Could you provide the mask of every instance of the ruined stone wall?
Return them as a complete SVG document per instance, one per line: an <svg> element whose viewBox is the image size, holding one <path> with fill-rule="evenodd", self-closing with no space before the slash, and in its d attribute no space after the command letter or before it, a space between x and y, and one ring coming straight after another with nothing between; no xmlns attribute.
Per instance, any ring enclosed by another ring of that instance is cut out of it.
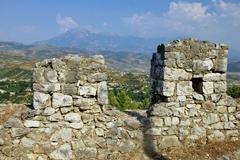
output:
<svg viewBox="0 0 240 160"><path fill-rule="evenodd" d="M181 143L191 143L195 141L200 141L204 143L211 141L238 140L240 137L239 128L240 130L239 117L239 107L233 99L226 94L226 78L227 64L228 46L221 44L215 44L208 42L191 39L174 41L168 44L158 46L157 53L154 53L151 62L151 82L152 92L151 94L152 106L149 110L149 115L152 127L149 131L149 134L156 136L156 142L159 147L165 147L166 143L167 142L171 141L172 145L178 145Z"/></svg>
<svg viewBox="0 0 240 160"><path fill-rule="evenodd" d="M95 159L105 160L106 159L129 159L133 158L137 159L148 158L144 156L143 141L143 125L140 120L142 114L132 115L131 112L122 112L108 105L107 80L106 68L103 56L81 57L72 55L63 57L58 59L50 59L37 63L33 71L33 108L25 110L19 115L10 118L2 125L0 125L0 157L4 159L19 159L30 160L61 159L65 160L74 159L78 160Z"/></svg>
<svg viewBox="0 0 240 160"><path fill-rule="evenodd" d="M159 46L157 53L154 53L151 63L152 104L147 113L143 111L120 111L108 105L107 80L106 68L103 56L81 57L72 55L56 59L50 59L38 62L33 70L33 104L32 108L16 109L21 111L6 119L0 126L0 159L22 159L26 160L69 159L83 160L90 159L109 160L144 159L164 158L159 151L163 148L186 144L205 143L212 141L236 140L240 139L240 106L230 97L226 95L226 72L228 48L224 45L219 45L190 39L178 41Z"/></svg>

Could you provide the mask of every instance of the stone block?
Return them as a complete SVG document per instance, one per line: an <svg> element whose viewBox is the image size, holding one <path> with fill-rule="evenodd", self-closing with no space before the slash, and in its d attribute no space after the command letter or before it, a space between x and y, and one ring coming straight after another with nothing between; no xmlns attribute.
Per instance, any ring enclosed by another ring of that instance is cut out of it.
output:
<svg viewBox="0 0 240 160"><path fill-rule="evenodd" d="M46 79L50 82L53 83L54 83L58 82L58 75L56 71L54 70L49 70L44 72L46 73L44 74Z"/></svg>
<svg viewBox="0 0 240 160"><path fill-rule="evenodd" d="M187 72L183 69L170 68L166 67L165 67L163 72L164 74L164 80L174 81L178 80L180 81L184 81L191 80L192 76L192 74Z"/></svg>
<svg viewBox="0 0 240 160"><path fill-rule="evenodd" d="M96 96L96 92L97 92L96 88L95 88L91 86L80 86L79 89L79 94L82 96Z"/></svg>
<svg viewBox="0 0 240 160"><path fill-rule="evenodd" d="M192 82L190 81L181 81L183 82L179 82L177 85L177 95L179 96L183 95L187 96L188 95L192 95L193 93Z"/></svg>
<svg viewBox="0 0 240 160"><path fill-rule="evenodd" d="M203 119L203 122L206 124L211 124L216 123L220 121L218 114L213 113L209 113L206 118Z"/></svg>
<svg viewBox="0 0 240 160"><path fill-rule="evenodd" d="M46 82L45 78L44 77L44 69L42 68L34 68L33 71L33 82L36 83L41 83Z"/></svg>
<svg viewBox="0 0 240 160"><path fill-rule="evenodd" d="M27 120L24 122L24 126L28 128L36 128L40 127L40 122L38 121L31 120Z"/></svg>
<svg viewBox="0 0 240 160"><path fill-rule="evenodd" d="M78 95L78 89L77 84L61 84L61 89L63 94L70 95Z"/></svg>
<svg viewBox="0 0 240 160"><path fill-rule="evenodd" d="M214 70L217 72L223 72L223 73L227 72L227 65L228 63L227 56L218 56L216 59L214 67Z"/></svg>
<svg viewBox="0 0 240 160"><path fill-rule="evenodd" d="M193 60L193 72L198 73L202 72L206 72L210 71L213 67L214 65L212 61L213 60L208 59L206 60Z"/></svg>
<svg viewBox="0 0 240 160"><path fill-rule="evenodd" d="M66 143L62 145L50 154L49 157L54 160L63 160L72 159L72 155L73 157L72 152L71 145L67 143Z"/></svg>
<svg viewBox="0 0 240 160"><path fill-rule="evenodd" d="M225 93L227 90L227 85L225 81L221 81L223 82L215 82L214 85L214 92L217 93Z"/></svg>
<svg viewBox="0 0 240 160"><path fill-rule="evenodd" d="M214 87L213 82L202 82L202 92L207 95L208 94L213 94L214 91Z"/></svg>
<svg viewBox="0 0 240 160"><path fill-rule="evenodd" d="M107 105L108 103L108 93L107 82L105 81L101 82L100 82L98 86L97 95L97 99L99 104L103 105Z"/></svg>
<svg viewBox="0 0 240 160"><path fill-rule="evenodd" d="M71 113L66 114L65 116L65 120L71 122L80 122L81 118L80 114L71 112Z"/></svg>
<svg viewBox="0 0 240 160"><path fill-rule="evenodd" d="M40 109L51 106L51 102L50 95L48 94L43 93L39 92L34 92L33 95L33 105L34 109Z"/></svg>
<svg viewBox="0 0 240 160"><path fill-rule="evenodd" d="M72 97L68 95L65 95L61 93L53 93L52 100L52 107L56 108L61 107L71 106L73 103Z"/></svg>
<svg viewBox="0 0 240 160"><path fill-rule="evenodd" d="M177 136L173 135L174 136L163 136L162 140L159 142L159 147L161 148L176 147L181 145L181 144Z"/></svg>
<svg viewBox="0 0 240 160"><path fill-rule="evenodd" d="M43 84L34 83L33 85L33 89L34 91L45 92L55 92L60 91L60 84L58 83L41 83Z"/></svg>
<svg viewBox="0 0 240 160"><path fill-rule="evenodd" d="M226 74L218 73L208 73L203 76L203 81L213 82L224 81L226 80Z"/></svg>

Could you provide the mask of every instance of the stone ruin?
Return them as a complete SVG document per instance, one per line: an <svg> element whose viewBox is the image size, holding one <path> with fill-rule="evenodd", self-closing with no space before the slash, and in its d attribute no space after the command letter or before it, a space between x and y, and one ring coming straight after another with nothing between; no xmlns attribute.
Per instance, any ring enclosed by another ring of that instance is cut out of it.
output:
<svg viewBox="0 0 240 160"><path fill-rule="evenodd" d="M158 145L160 146L166 142L172 141L172 145L179 145L180 142L189 143L196 141L201 141L204 143L212 141L237 140L239 139L239 131L240 127L239 122L236 118L236 112L239 108L234 100L226 94L227 85L226 80L227 65L228 47L223 44L215 44L208 42L189 39L174 41L165 45L163 44L158 46L157 53L153 54L151 62L151 71L150 75L152 92L151 95L151 99L152 105L148 112L152 123L151 134L157 136Z"/></svg>
<svg viewBox="0 0 240 160"><path fill-rule="evenodd" d="M153 55L151 63L151 104L146 115L145 111L121 111L108 104L107 76L106 67L103 56L81 57L71 55L56 59L48 59L37 63L33 71L33 104L32 108L23 109L21 113L9 118L4 124L0 125L0 157L4 159L44 160L49 159L61 159L65 160L72 159L84 160L127 159L153 159L157 157L162 157L159 151L164 148L175 146L188 145L196 143L205 143L213 141L239 140L240 136L240 106L230 97L226 93L226 76L228 47L224 45L218 45L206 42L189 39L174 42L164 45L160 45Z"/></svg>

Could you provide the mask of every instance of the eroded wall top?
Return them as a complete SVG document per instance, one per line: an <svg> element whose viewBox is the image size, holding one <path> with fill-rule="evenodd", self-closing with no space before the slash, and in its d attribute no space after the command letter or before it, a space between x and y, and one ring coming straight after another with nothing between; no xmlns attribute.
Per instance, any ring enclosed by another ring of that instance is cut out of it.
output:
<svg viewBox="0 0 240 160"><path fill-rule="evenodd" d="M193 39L186 39L182 40L177 40L167 44L158 46L157 53L154 53L151 62L151 73L152 95L152 102L154 103L158 101L175 101L198 100L210 100L215 101L210 97L214 94L221 94L226 92L226 77L227 65L228 47L223 44L216 44L205 41L201 41Z"/></svg>

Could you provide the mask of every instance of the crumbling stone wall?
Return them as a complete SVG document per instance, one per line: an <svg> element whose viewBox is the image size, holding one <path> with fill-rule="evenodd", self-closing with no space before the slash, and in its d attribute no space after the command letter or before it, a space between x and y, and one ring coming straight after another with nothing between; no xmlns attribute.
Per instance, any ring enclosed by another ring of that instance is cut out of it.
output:
<svg viewBox="0 0 240 160"><path fill-rule="evenodd" d="M154 53L151 63L152 104L146 115L145 111L120 111L108 105L107 80L106 68L103 56L81 57L71 55L56 59L50 59L38 62L33 70L33 108L26 108L9 118L0 125L0 159L44 160L49 159L75 159L80 160L90 159L94 160L117 159L153 159L157 157L163 160L163 156L159 152L162 148L202 142L230 140L238 140L240 136L240 106L230 97L226 95L226 73L228 48L224 45L219 45L190 39L186 40L175 41L168 44L159 46L157 53Z"/></svg>
<svg viewBox="0 0 240 160"><path fill-rule="evenodd" d="M82 57L70 55L57 59L48 59L38 63L33 70L33 109L24 110L20 115L9 118L3 125L0 125L0 159L24 159L37 160L54 159L59 160L78 159L76 160L97 159L101 160L110 159L137 159L148 158L144 156L142 124L137 117L130 115L130 112L122 112L108 105L107 78L105 62L103 56L98 55L91 57Z"/></svg>
<svg viewBox="0 0 240 160"><path fill-rule="evenodd" d="M157 52L153 54L151 62L151 74L150 72L152 92L151 95L152 106L149 110L149 115L152 126L148 134L155 135L157 146L162 147L166 147L169 145L178 145L181 143L191 143L195 141L201 141L204 143L211 141L238 140L240 136L239 113L240 108L233 99L226 94L226 79L227 65L228 47L223 44L214 44L209 42L190 39L183 40L179 40L166 44L158 45Z"/></svg>

